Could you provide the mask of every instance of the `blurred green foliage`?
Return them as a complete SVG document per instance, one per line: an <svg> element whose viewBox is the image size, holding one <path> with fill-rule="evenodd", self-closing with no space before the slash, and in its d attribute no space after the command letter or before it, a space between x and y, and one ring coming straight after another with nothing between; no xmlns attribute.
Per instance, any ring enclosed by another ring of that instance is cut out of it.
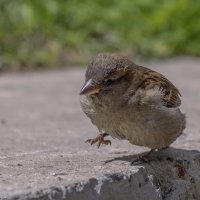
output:
<svg viewBox="0 0 200 200"><path fill-rule="evenodd" d="M200 55L200 2L197 0L129 0L118 1L120 0L72 0L0 0L0 66L3 71L9 69L13 70L60 66L73 63L78 64L86 61L89 56L101 51L119 51L128 53L135 56L154 57L163 57L181 54Z"/></svg>

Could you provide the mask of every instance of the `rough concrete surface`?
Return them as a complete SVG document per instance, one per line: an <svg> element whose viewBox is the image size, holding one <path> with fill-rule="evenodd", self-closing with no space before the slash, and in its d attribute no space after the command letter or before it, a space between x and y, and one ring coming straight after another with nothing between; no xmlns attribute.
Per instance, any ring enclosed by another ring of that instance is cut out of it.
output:
<svg viewBox="0 0 200 200"><path fill-rule="evenodd" d="M83 114L79 105L79 92L84 79L84 69L72 69L60 71L26 73L16 74L3 74L0 78L0 136L1 140L0 151L0 199L53 199L93 200L100 199L123 200L136 199L149 200L160 199L173 200L200 199L200 154L199 150L200 144L200 126L199 122L200 110L199 104L200 100L200 68L199 59L191 58L179 58L158 62L144 64L164 74L180 89L182 96L182 110L187 114L187 127L183 134L169 149L154 153L157 159L149 164L145 163L133 166L129 165L135 155L149 149L133 146L126 141L112 140L112 146L97 148L84 143L86 139L95 137L99 132Z"/></svg>

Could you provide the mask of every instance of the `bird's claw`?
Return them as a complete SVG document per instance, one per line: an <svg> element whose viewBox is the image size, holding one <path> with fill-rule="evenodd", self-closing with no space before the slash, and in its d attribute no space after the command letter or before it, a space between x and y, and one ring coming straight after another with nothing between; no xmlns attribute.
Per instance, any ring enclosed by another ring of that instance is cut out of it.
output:
<svg viewBox="0 0 200 200"><path fill-rule="evenodd" d="M98 148L102 145L100 144L111 145L111 141L109 140L102 140L98 142L97 146Z"/></svg>
<svg viewBox="0 0 200 200"><path fill-rule="evenodd" d="M151 151L145 154L139 155L131 162L131 165L145 163L149 163L155 159L152 155L151 155L154 150L153 148Z"/></svg>
<svg viewBox="0 0 200 200"><path fill-rule="evenodd" d="M97 146L98 148L102 145L100 144L111 145L111 141L109 140L104 140L104 137L108 135L106 134L100 134L100 135L93 139L90 139L86 140L86 143L90 143L92 145L98 142Z"/></svg>
<svg viewBox="0 0 200 200"><path fill-rule="evenodd" d="M89 143L92 145L94 144L99 140L94 139L89 139L84 142Z"/></svg>
<svg viewBox="0 0 200 200"><path fill-rule="evenodd" d="M131 165L138 164L147 163L151 163L149 162L153 160L144 156L137 156L133 161L132 159Z"/></svg>

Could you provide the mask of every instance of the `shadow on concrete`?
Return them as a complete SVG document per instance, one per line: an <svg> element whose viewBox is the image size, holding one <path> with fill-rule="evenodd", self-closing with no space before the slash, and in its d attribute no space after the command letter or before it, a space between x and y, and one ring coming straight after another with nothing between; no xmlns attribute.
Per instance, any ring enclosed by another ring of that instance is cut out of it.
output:
<svg viewBox="0 0 200 200"><path fill-rule="evenodd" d="M157 162L166 161L180 163L184 161L186 161L185 162L194 158L195 157L200 157L200 151L194 150L188 150L169 147L169 148L157 151L156 151L152 153L153 159L151 162L143 162L131 163L133 162L135 158L149 152L144 152L140 154L132 155L126 155L118 157L105 161L105 164L116 161L123 161L130 162L130 164L137 165L147 165L152 163L153 162Z"/></svg>

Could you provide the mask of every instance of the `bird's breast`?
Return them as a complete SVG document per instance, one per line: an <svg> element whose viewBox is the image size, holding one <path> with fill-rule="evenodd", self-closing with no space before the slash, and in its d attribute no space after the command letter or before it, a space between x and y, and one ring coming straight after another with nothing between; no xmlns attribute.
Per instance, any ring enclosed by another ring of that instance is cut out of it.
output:
<svg viewBox="0 0 200 200"><path fill-rule="evenodd" d="M185 126L185 116L181 113L179 109L171 109L158 107L154 107L146 105L140 106L133 104L120 107L112 107L115 105L110 106L106 104L99 104L91 99L87 99L83 104L82 107L87 116L89 117L94 125L96 125L101 132L106 132L114 138L122 139L126 139L132 144L154 148L164 147L168 145L174 141L181 133Z"/></svg>

